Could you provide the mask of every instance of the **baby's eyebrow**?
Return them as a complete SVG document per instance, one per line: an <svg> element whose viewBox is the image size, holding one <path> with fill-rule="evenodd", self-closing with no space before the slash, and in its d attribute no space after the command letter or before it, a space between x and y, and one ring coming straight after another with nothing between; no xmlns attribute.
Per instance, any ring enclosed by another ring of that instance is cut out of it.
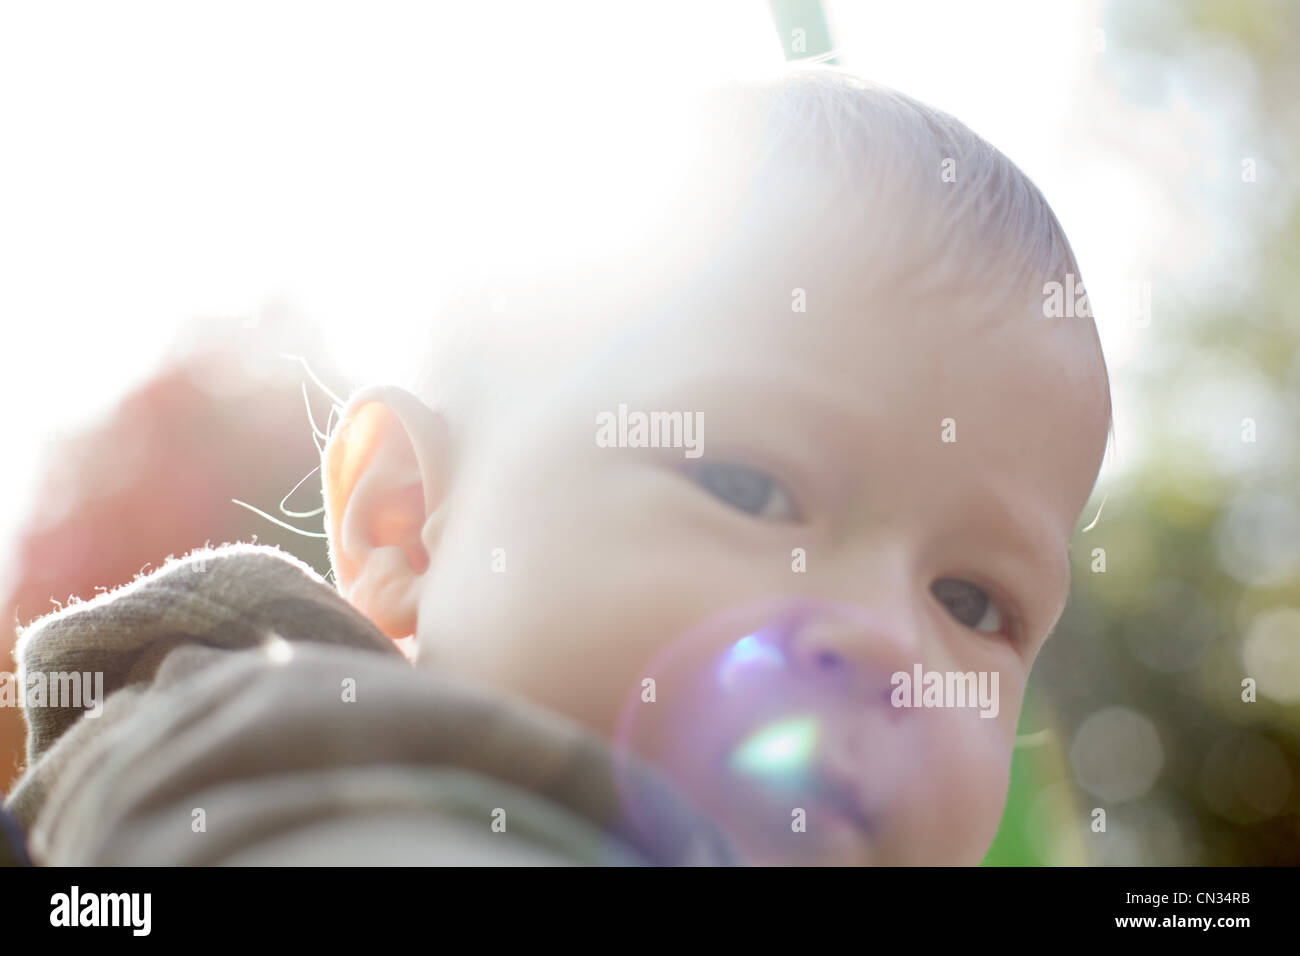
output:
<svg viewBox="0 0 1300 956"><path fill-rule="evenodd" d="M1028 561L1035 570L1041 570L1051 574L1052 578L1060 582L1056 597L1058 606L1063 606L1068 599L1072 580L1072 560L1068 538L1060 550L1047 547L1045 543L1050 535L1050 528L1045 519L1041 530L1031 527L1024 517L1026 512L999 494L995 494L993 498L996 518L1002 522L1015 544L1016 548Z"/></svg>

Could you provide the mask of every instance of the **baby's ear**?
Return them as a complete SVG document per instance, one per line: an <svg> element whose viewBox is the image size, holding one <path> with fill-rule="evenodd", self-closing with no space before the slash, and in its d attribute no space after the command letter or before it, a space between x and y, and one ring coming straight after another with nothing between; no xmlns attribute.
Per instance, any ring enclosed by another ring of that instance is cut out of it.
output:
<svg viewBox="0 0 1300 956"><path fill-rule="evenodd" d="M419 599L436 535L433 520L439 513L447 488L449 442L445 420L408 391L390 386L367 388L352 397L324 451L321 466L330 558L340 593L393 639L415 634Z"/></svg>

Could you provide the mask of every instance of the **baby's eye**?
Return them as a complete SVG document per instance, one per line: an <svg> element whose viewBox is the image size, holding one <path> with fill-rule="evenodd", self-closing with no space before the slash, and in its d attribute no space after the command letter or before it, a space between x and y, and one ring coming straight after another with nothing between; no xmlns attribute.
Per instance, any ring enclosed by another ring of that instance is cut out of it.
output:
<svg viewBox="0 0 1300 956"><path fill-rule="evenodd" d="M799 515L788 492L774 479L761 471L741 465L720 462L697 463L687 469L688 475L710 493L735 508L754 516L779 520L797 520Z"/></svg>
<svg viewBox="0 0 1300 956"><path fill-rule="evenodd" d="M956 620L974 630L995 633L1003 631L1005 622L1001 611L988 592L972 583L956 579L939 579L931 587L932 592Z"/></svg>

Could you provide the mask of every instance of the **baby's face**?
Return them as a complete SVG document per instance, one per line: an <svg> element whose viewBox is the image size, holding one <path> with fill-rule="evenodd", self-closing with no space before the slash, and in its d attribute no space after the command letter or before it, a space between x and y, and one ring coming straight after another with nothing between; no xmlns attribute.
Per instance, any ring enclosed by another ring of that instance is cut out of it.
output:
<svg viewBox="0 0 1300 956"><path fill-rule="evenodd" d="M977 863L987 850L1002 814L1021 701L1032 662L1067 601L1069 537L1095 480L1107 436L1106 395L1088 320L1047 320L1030 304L1022 314L969 315L944 306L864 299L831 305L810 288L808 312L792 312L789 294L767 301L701 301L677 313L672 325L612 351L554 396L539 400L496 429L473 433L456 473L418 614L421 663L513 691L575 719L662 766L754 863L836 864ZM639 412L676 412L703 424L699 458L682 447L605 447L597 441L598 417ZM925 698L892 677L973 672L989 696L960 706L895 707Z"/></svg>

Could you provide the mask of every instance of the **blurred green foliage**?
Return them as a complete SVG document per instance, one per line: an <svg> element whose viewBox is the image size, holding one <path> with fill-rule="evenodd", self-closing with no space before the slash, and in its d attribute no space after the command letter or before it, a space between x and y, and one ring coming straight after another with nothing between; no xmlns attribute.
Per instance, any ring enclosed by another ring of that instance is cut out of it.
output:
<svg viewBox="0 0 1300 956"><path fill-rule="evenodd" d="M1038 660L1032 686L1055 714L1054 749L1069 762L1069 787L1056 796L1067 822L1045 824L1083 834L1087 860L1096 864L1278 865L1300 863L1300 317L1300 200L1296 176L1300 121L1294 102L1300 83L1300 4L1258 0L1194 3L1116 4L1110 10L1108 56L1142 64L1134 84L1147 97L1177 96L1179 75L1231 66L1220 75L1199 76L1239 107L1233 117L1244 174L1186 184L1189 203L1216 189L1227 196L1223 235L1238 242L1250 272L1246 282L1223 282L1230 293L1204 303L1186 295L1177 274L1153 270L1153 322L1141 335L1138 348L1151 352L1124 384L1137 398L1137 422L1116 422L1136 430L1140 452L1113 481L1103 483L1084 517L1089 521L1107 495L1098 525L1073 539L1075 582L1070 608ZM1018 750L1006 818L987 863L1068 863L1042 851L1053 839L1025 815L1055 779L1039 753ZM1155 759L1129 735L1089 736L1088 720L1107 708L1120 708L1135 731L1151 726L1160 742ZM1093 807L1108 814L1105 833L1089 828ZM1243 700L1245 678L1257 682L1255 702ZM1098 571L1094 548L1106 551L1105 572ZM1257 179L1244 173L1249 158Z"/></svg>

